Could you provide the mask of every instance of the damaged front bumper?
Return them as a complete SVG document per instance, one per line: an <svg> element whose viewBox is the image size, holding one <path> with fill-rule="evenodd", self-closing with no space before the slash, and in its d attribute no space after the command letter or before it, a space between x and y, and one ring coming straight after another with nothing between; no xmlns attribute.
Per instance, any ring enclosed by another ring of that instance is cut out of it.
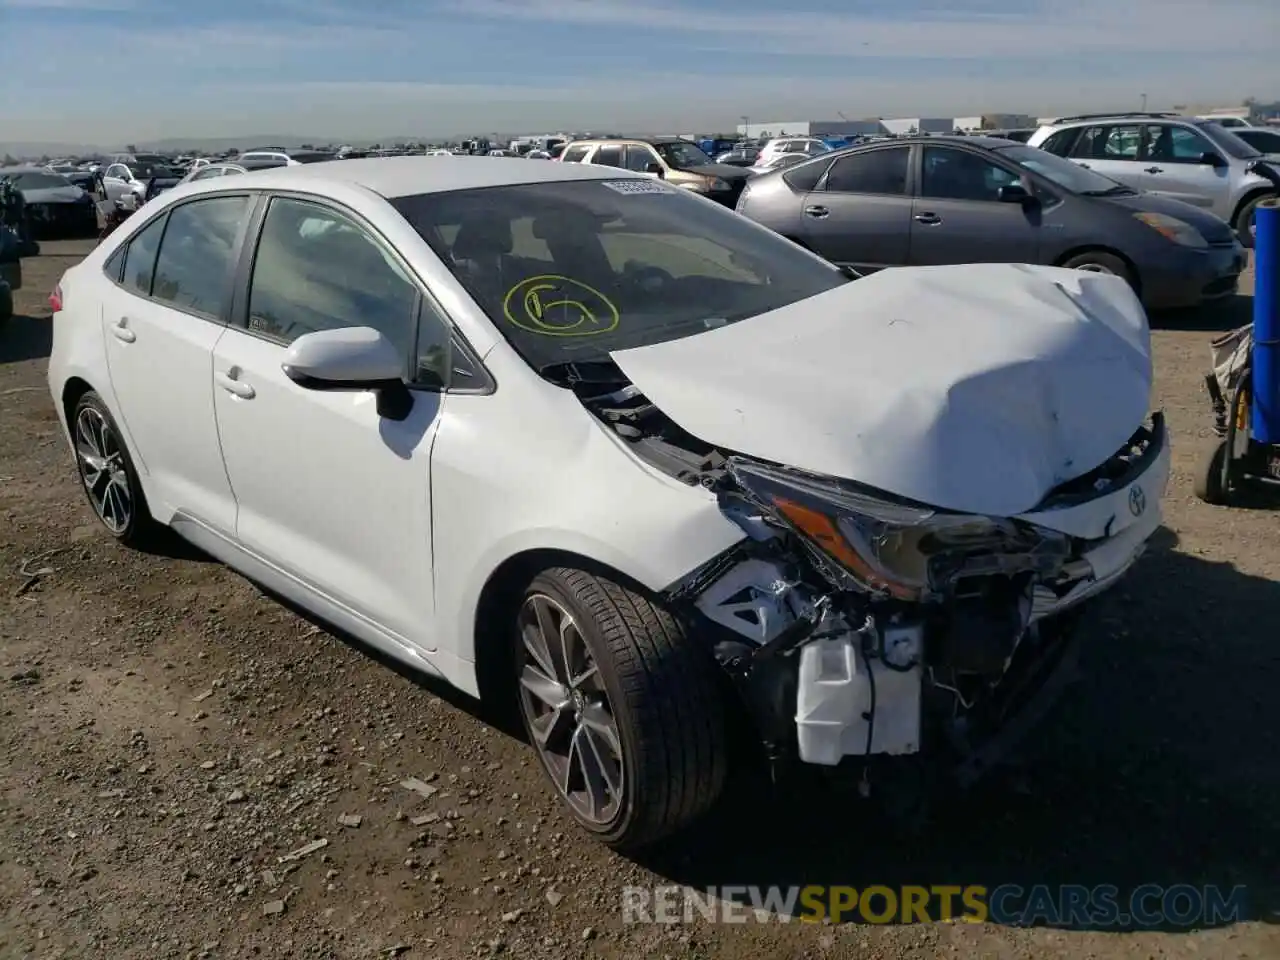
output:
<svg viewBox="0 0 1280 960"><path fill-rule="evenodd" d="M1162 415L1156 413L1116 455L1094 471L1053 491L1034 511L1011 518L971 517L877 496L853 485L733 457L720 487L722 508L749 534L747 540L693 575L674 592L713 639L716 657L742 693L770 759L836 767L852 760L865 772L869 758L920 755L948 763L962 783L997 764L1046 711L1073 673L1076 609L1123 577L1161 523L1160 501L1169 475L1169 444Z"/></svg>

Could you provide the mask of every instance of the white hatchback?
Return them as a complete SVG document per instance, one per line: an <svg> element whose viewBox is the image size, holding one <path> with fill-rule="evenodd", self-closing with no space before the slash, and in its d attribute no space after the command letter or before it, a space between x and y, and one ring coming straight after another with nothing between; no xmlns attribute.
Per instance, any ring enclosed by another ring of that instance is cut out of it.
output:
<svg viewBox="0 0 1280 960"><path fill-rule="evenodd" d="M518 708L542 766L577 822L615 847L648 843L688 823L712 804L725 781L730 725L749 724L769 757L889 777L903 755L923 754L962 773L988 762L1017 706L1047 697L1050 677L1072 648L1069 609L1115 582L1158 526L1169 453L1160 415L1147 419L1151 368L1146 317L1124 281L1075 271L994 264L895 271L855 280L812 254L722 207L648 177L606 167L503 159L398 157L292 167L182 185L152 202L63 277L55 293L49 384L91 506L114 537L134 544L164 525L242 573L384 652L482 698Z"/></svg>

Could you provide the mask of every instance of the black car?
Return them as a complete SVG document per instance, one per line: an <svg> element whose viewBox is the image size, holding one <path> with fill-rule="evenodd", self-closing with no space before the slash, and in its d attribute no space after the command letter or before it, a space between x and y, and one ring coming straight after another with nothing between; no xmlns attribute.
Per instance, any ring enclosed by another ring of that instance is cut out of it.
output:
<svg viewBox="0 0 1280 960"><path fill-rule="evenodd" d="M91 194L61 175L40 167L11 167L0 169L0 176L8 181L22 196L25 202L25 220L33 239L94 236L97 232L97 211Z"/></svg>

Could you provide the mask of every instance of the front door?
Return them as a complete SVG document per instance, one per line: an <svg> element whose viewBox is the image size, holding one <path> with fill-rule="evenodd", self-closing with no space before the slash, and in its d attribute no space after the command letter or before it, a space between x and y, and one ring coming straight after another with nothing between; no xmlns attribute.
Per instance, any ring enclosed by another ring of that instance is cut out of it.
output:
<svg viewBox="0 0 1280 960"><path fill-rule="evenodd" d="M1217 212L1224 218L1231 217L1229 169L1222 154L1203 134L1189 127L1175 124L1150 124L1147 129L1147 151L1144 157L1142 188L1150 192ZM1223 160L1221 167L1202 162L1206 155L1217 156Z"/></svg>
<svg viewBox="0 0 1280 960"><path fill-rule="evenodd" d="M429 454L438 424L442 394L416 390L412 412L401 422L379 417L373 392L327 392L300 388L281 371L288 344L304 333L347 326L374 326L404 350L407 377L412 378L413 352L437 339L428 323L415 349L415 331L422 297L397 258L358 221L336 208L301 199L273 197L261 229L248 290L246 322L229 328L213 354L214 399L224 460L238 506L236 534L243 546L359 616L420 650L434 649L430 634L434 604L431 554Z"/></svg>
<svg viewBox="0 0 1280 960"><path fill-rule="evenodd" d="M1018 173L975 152L958 148L927 146L922 149L920 183L913 209L911 227L910 260L913 265L934 265L978 262L1038 263L1040 240L1040 208L998 200L1001 186L1026 185Z"/></svg>
<svg viewBox="0 0 1280 960"><path fill-rule="evenodd" d="M225 330L223 322L228 306L233 254L251 203L248 195L208 197L179 204L144 227L122 248L123 262L114 278L118 284L104 296L102 322L111 384L131 449L147 475L151 514L164 523L177 511L196 518L230 536L234 529L235 505L222 460L214 411L212 371L213 350Z"/></svg>
<svg viewBox="0 0 1280 960"><path fill-rule="evenodd" d="M814 190L805 195L802 206L803 239L812 250L835 263L873 269L907 264L912 203L908 188L910 146L898 146L860 152L837 158Z"/></svg>

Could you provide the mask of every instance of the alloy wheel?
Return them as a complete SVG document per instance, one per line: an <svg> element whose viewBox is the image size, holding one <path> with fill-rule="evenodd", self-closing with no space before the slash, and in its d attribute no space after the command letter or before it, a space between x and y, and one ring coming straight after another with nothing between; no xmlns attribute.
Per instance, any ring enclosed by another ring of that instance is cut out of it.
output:
<svg viewBox="0 0 1280 960"><path fill-rule="evenodd" d="M134 514L133 498L123 457L123 448L113 429L101 412L93 407L87 406L80 410L76 418L75 447L80 475L91 504L103 524L114 534L120 534L128 528Z"/></svg>
<svg viewBox="0 0 1280 960"><path fill-rule="evenodd" d="M528 595L518 615L522 654L519 678L520 701L533 743L558 790L580 817L592 824L606 825L616 817L623 799L624 767L621 742L611 703L598 668L579 625L561 603L543 593Z"/></svg>
<svg viewBox="0 0 1280 960"><path fill-rule="evenodd" d="M1087 272L1094 272L1107 275L1115 275L1114 271L1102 264L1090 262L1077 265L1075 269Z"/></svg>

